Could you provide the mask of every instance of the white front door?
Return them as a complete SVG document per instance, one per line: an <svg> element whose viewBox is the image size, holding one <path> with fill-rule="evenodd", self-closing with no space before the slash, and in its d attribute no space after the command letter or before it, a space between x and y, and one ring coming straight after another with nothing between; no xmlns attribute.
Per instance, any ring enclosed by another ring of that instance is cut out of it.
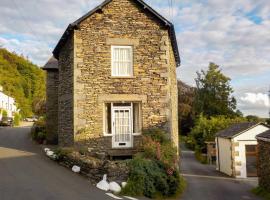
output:
<svg viewBox="0 0 270 200"><path fill-rule="evenodd" d="M113 107L112 110L112 135L113 133L112 142L112 147L115 148L128 148L132 147L133 143L132 142L132 107L130 106L126 106L122 107Z"/></svg>

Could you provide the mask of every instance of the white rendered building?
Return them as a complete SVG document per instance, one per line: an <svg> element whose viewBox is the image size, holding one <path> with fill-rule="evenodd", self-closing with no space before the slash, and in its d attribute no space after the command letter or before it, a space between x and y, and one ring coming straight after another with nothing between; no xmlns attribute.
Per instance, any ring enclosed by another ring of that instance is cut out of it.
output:
<svg viewBox="0 0 270 200"><path fill-rule="evenodd" d="M15 99L3 93L3 89L1 85L0 87L0 109L3 111L4 110L8 111L7 112L8 117L13 117L14 113L17 112L17 108L15 103ZM2 112L0 112L0 121L2 118Z"/></svg>

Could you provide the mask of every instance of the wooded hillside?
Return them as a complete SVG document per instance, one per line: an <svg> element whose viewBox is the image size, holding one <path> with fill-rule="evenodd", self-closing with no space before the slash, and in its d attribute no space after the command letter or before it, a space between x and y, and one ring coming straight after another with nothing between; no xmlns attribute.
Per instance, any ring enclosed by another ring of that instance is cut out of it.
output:
<svg viewBox="0 0 270 200"><path fill-rule="evenodd" d="M33 115L35 110L36 105L45 100L45 75L44 71L40 69L37 65L35 65L29 61L25 58L14 53L7 51L6 49L0 48L0 85L3 85L4 93L15 98L17 103L17 107L21 110L20 112L23 117L25 117Z"/></svg>

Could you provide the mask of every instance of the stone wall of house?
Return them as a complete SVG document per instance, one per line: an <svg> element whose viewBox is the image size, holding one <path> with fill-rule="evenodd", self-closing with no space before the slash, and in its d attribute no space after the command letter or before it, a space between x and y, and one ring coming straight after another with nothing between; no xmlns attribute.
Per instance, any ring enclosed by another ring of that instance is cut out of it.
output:
<svg viewBox="0 0 270 200"><path fill-rule="evenodd" d="M66 97L64 101L59 99L60 107L65 113L61 118L59 128L61 129L59 135L61 143L68 144L75 142L76 145L80 145L87 146L96 152L107 152L111 147L111 137L104 137L103 125L104 105L105 102L115 101L140 102L142 109L142 128L146 129L154 127L160 127L172 132L171 137L177 147L178 145L177 92L176 73L176 66L169 36L168 27L135 3L135 1L127 0L114 0L101 10L84 20L74 32L74 36L65 48L64 52L60 56L60 60L66 56L72 59L72 55L65 55L66 50L74 48L73 71L73 78L71 73L72 65L71 60L67 59L62 59L60 65L65 67L70 66L60 79L60 84L69 91L73 89L74 93L73 99L69 94L62 91L61 95ZM132 45L134 57L134 76L127 78L117 78L111 77L111 45ZM135 136L135 149L139 143ZM69 117L74 114L74 121ZM74 105L74 110L69 106ZM73 79L75 84L70 83ZM74 133L74 139L71 133ZM69 113L66 115L67 109Z"/></svg>
<svg viewBox="0 0 270 200"><path fill-rule="evenodd" d="M107 147L111 149L111 144L110 137L106 138L103 137L103 111L104 101L100 97L105 94L112 95L122 94L121 100L125 101L123 95L126 96L126 101L139 101L132 95L140 95L144 98L140 100L142 105L142 125L144 129L158 126L172 132L172 138L176 145L178 144L177 95L176 72L176 67L169 38L168 28L158 20L151 14L146 12L133 1L127 0L113 0L100 11L83 21L75 32L74 37L75 44L74 79L75 98L80 98L75 100L74 108L75 122L74 120L75 144L87 144L91 148L94 141L99 141L100 145L96 145L95 151L107 152ZM134 54L134 76L130 78L115 78L111 77L111 45L132 45ZM80 130L86 128L87 132L80 133Z"/></svg>
<svg viewBox="0 0 270 200"><path fill-rule="evenodd" d="M46 137L48 143L51 144L57 144L58 140L58 86L59 82L58 77L58 70L48 70L46 74L47 74L47 78L46 97L47 101L46 102Z"/></svg>
<svg viewBox="0 0 270 200"><path fill-rule="evenodd" d="M72 36L66 43L62 49L60 53L58 63L59 69L59 73L58 104L58 129L59 133L58 138L60 146L70 146L74 144L74 132L73 111L74 103L73 99L74 91L73 82L74 82L73 78L74 54L74 39Z"/></svg>
<svg viewBox="0 0 270 200"><path fill-rule="evenodd" d="M270 154L270 142L266 142L261 140L258 140L258 171L259 181L259 185L270 192Z"/></svg>

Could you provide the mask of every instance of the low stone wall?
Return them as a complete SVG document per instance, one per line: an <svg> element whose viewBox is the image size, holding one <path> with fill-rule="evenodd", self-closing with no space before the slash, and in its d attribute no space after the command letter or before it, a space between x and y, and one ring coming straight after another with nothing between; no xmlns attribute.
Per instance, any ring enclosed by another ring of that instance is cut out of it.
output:
<svg viewBox="0 0 270 200"><path fill-rule="evenodd" d="M264 188L265 189L270 192L270 154L270 142L266 142L264 141L258 140L258 148L259 152L258 161L258 167L259 183L260 187Z"/></svg>
<svg viewBox="0 0 270 200"><path fill-rule="evenodd" d="M60 164L69 168L71 168L75 165L79 166L81 167L81 171L80 173L90 178L91 182L95 184L96 183L102 180L104 174L107 174L108 181L114 181L119 183L120 184L122 182L126 182L129 174L128 161L118 161L102 160L92 157L81 155L80 153L76 152L72 152L67 155L63 156L63 157L59 162Z"/></svg>

